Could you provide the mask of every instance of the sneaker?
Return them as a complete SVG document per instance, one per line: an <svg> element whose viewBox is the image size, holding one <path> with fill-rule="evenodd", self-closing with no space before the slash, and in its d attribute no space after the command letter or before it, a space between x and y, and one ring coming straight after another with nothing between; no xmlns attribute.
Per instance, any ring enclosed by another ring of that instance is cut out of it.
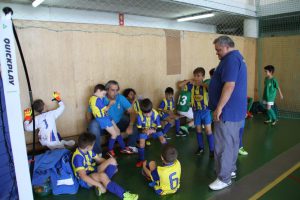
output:
<svg viewBox="0 0 300 200"><path fill-rule="evenodd" d="M137 153L138 153L138 148L134 146L128 146L128 148L132 151L130 152Z"/></svg>
<svg viewBox="0 0 300 200"><path fill-rule="evenodd" d="M184 126L180 126L180 131L181 129L184 133L189 134L188 127Z"/></svg>
<svg viewBox="0 0 300 200"><path fill-rule="evenodd" d="M133 154L133 153L130 148L126 147L125 148L120 150L120 153L125 154Z"/></svg>
<svg viewBox="0 0 300 200"><path fill-rule="evenodd" d="M253 118L253 114L251 112L247 112L247 118Z"/></svg>
<svg viewBox="0 0 300 200"><path fill-rule="evenodd" d="M105 193L106 191L106 189L102 186L100 187L95 187L95 192L98 197Z"/></svg>
<svg viewBox="0 0 300 200"><path fill-rule="evenodd" d="M275 126L277 122L277 120L274 121L270 124L273 126Z"/></svg>
<svg viewBox="0 0 300 200"><path fill-rule="evenodd" d="M209 157L212 158L214 158L214 151L210 151L209 153Z"/></svg>
<svg viewBox="0 0 300 200"><path fill-rule="evenodd" d="M139 161L136 163L136 167L138 167L138 168L143 166L143 162L145 161Z"/></svg>
<svg viewBox="0 0 300 200"><path fill-rule="evenodd" d="M149 183L148 182L148 186L152 188L154 188L156 186L156 182L154 181L153 181Z"/></svg>
<svg viewBox="0 0 300 200"><path fill-rule="evenodd" d="M180 130L177 134L176 132L176 136L179 137L185 137L187 135L181 131Z"/></svg>
<svg viewBox="0 0 300 200"><path fill-rule="evenodd" d="M266 124L272 123L272 121L271 120L267 120L263 122Z"/></svg>
<svg viewBox="0 0 300 200"><path fill-rule="evenodd" d="M239 150L239 154L241 155L245 155L243 156L248 155L248 152L243 149L245 148L241 147Z"/></svg>
<svg viewBox="0 0 300 200"><path fill-rule="evenodd" d="M99 187L95 187L95 190L96 196L99 196L97 197L101 196L102 193Z"/></svg>
<svg viewBox="0 0 300 200"><path fill-rule="evenodd" d="M209 185L209 188L212 190L220 190L225 188L231 185L232 182L230 181L229 183L225 183L220 180L217 178L214 182Z"/></svg>
<svg viewBox="0 0 300 200"><path fill-rule="evenodd" d="M123 200L138 200L138 196L139 198L138 194L133 194L129 192L125 192L123 195Z"/></svg>
<svg viewBox="0 0 300 200"><path fill-rule="evenodd" d="M231 172L231 178L233 179L237 177L236 174L236 172Z"/></svg>
<svg viewBox="0 0 300 200"><path fill-rule="evenodd" d="M110 150L112 151L109 151L105 154L108 156L112 158L116 157L115 156L115 154L114 150Z"/></svg>
<svg viewBox="0 0 300 200"><path fill-rule="evenodd" d="M146 142L146 146L150 146L151 144L151 143L148 139Z"/></svg>
<svg viewBox="0 0 300 200"><path fill-rule="evenodd" d="M194 153L197 155L202 155L204 153L204 149L198 148L196 152Z"/></svg>
<svg viewBox="0 0 300 200"><path fill-rule="evenodd" d="M62 143L67 146L72 147L75 145L75 141L73 140L65 141L67 140L61 140L61 144Z"/></svg>
<svg viewBox="0 0 300 200"><path fill-rule="evenodd" d="M172 138L166 134L164 134L165 139L170 140Z"/></svg>

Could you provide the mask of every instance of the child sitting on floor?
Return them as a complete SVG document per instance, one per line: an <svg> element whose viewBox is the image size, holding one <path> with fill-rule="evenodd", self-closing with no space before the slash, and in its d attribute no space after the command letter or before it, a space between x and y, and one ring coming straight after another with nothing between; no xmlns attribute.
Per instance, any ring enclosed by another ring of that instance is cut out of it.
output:
<svg viewBox="0 0 300 200"><path fill-rule="evenodd" d="M59 106L58 108L54 110L48 111L46 106L43 100L39 99L34 101L32 107L39 115L35 117L35 129L39 129L38 137L40 142L42 146L46 146L50 149L56 149L63 148L66 146L74 147L75 141L73 140L66 141L61 139L60 135L57 131L55 120L63 113L65 107L63 102L61 100L59 92L54 92L52 101L57 101ZM32 110L28 107L24 112L25 117L24 121L24 125L25 131L33 131Z"/></svg>
<svg viewBox="0 0 300 200"><path fill-rule="evenodd" d="M143 164L143 173L147 178L152 180L153 182L150 183L149 186L154 187L155 192L159 195L163 195L176 193L180 186L181 169L181 165L179 161L177 159L178 154L176 149L168 144L163 147L163 148L161 156L162 164L162 166L157 166L156 161L152 161L148 162L146 160Z"/></svg>

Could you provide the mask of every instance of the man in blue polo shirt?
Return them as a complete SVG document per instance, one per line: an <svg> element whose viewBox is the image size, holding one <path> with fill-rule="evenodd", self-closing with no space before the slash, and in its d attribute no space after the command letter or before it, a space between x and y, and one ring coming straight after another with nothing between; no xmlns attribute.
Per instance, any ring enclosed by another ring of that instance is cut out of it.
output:
<svg viewBox="0 0 300 200"><path fill-rule="evenodd" d="M130 150L136 153L137 151L136 144L138 132L136 126L134 126L136 119L136 115L130 103L123 95L119 94L119 85L117 81L111 80L106 83L105 88L107 92L107 98L110 100L115 100L115 102L108 111L109 116L114 120L121 132L125 131L128 135L128 146ZM92 119L91 111L89 107L87 114L87 118L89 122L88 130L96 136L96 141L93 150L96 153L101 153L101 135L103 131L95 119ZM130 115L124 115L127 111Z"/></svg>
<svg viewBox="0 0 300 200"><path fill-rule="evenodd" d="M214 73L209 86L209 108L213 111L215 134L215 166L217 175L217 179L209 185L210 189L215 190L220 190L230 185L231 185L231 178L236 178L236 163L239 147L239 130L246 115L247 103L247 71L244 59L238 50L234 50L234 42L229 36L219 36L213 43L220 62Z"/></svg>

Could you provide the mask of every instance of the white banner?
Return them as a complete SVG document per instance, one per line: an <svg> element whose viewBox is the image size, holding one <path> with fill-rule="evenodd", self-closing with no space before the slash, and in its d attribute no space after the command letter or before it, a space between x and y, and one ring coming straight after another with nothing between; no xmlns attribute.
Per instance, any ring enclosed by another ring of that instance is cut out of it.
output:
<svg viewBox="0 0 300 200"><path fill-rule="evenodd" d="M18 80L17 64L15 52L14 37L13 33L11 17L9 16L1 16L0 33L0 45L1 73L3 81L4 91L8 121L11 144L13 156L19 196L19 200L29 200L33 199L29 170L27 158L27 153L24 133L22 120L22 113L20 101L19 81Z"/></svg>

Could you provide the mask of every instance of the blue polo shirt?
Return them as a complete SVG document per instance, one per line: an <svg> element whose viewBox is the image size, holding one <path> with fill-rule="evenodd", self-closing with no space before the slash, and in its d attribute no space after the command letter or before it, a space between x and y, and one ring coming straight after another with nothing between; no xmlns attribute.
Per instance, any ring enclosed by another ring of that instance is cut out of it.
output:
<svg viewBox="0 0 300 200"><path fill-rule="evenodd" d="M126 111L132 106L128 100L122 95L121 94L117 94L116 99L116 101L114 105L112 105L108 111L109 116L113 119L115 123L118 123L121 119ZM92 111L89 105L88 109L88 113L89 112L91 113Z"/></svg>
<svg viewBox="0 0 300 200"><path fill-rule="evenodd" d="M122 95L121 94L117 94L116 99L116 101L114 105L110 107L110 109L108 111L109 116L111 116L115 123L118 123L121 119L126 111L132 106L128 100Z"/></svg>
<svg viewBox="0 0 300 200"><path fill-rule="evenodd" d="M235 82L235 87L231 96L222 111L221 118L224 121L238 122L244 119L246 114L247 104L247 71L246 64L243 57L238 50L233 50L224 56L221 60L218 66L215 71L210 83L209 88L209 109L215 110L220 99L223 87L226 82Z"/></svg>

